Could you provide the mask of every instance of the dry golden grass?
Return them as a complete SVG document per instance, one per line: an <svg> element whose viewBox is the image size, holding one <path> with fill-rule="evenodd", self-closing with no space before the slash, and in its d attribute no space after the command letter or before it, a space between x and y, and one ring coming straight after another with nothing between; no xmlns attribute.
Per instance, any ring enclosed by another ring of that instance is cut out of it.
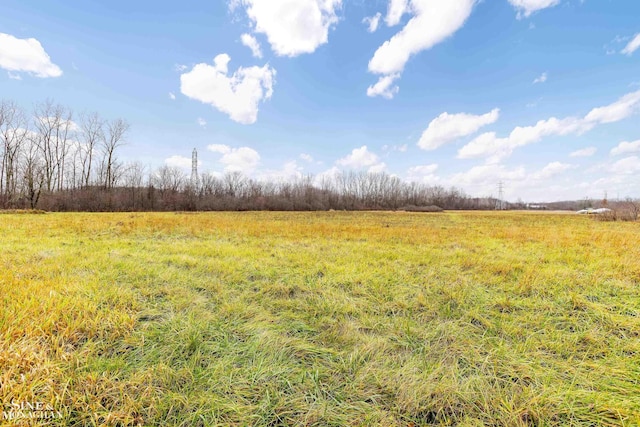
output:
<svg viewBox="0 0 640 427"><path fill-rule="evenodd" d="M597 222L575 215L464 212L435 214L360 212L286 213L240 213L60 214L0 216L0 399L6 413L14 402L46 402L62 415L41 425L167 425L184 426L369 425L396 426L443 425L474 426L640 426L640 224Z"/></svg>

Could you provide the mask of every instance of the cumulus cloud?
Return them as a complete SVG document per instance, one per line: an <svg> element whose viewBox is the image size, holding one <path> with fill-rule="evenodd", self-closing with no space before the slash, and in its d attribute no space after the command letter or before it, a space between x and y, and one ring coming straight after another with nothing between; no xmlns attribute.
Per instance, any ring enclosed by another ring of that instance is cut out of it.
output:
<svg viewBox="0 0 640 427"><path fill-rule="evenodd" d="M434 173L438 168L438 164L430 164L428 165L423 165L411 167L408 170L408 174L409 176L416 175L426 175Z"/></svg>
<svg viewBox="0 0 640 427"><path fill-rule="evenodd" d="M542 74L533 80L533 84L543 83L547 81L548 76L546 72L543 72Z"/></svg>
<svg viewBox="0 0 640 427"><path fill-rule="evenodd" d="M234 148L221 144L212 144L207 146L208 150L222 155L218 161L224 165L225 165L225 172L241 172L244 174L248 175L253 172L260 162L260 156L258 152L249 147L244 147Z"/></svg>
<svg viewBox="0 0 640 427"><path fill-rule="evenodd" d="M367 171L369 173L381 173L386 171L387 166L384 162L380 162L370 166Z"/></svg>
<svg viewBox="0 0 640 427"><path fill-rule="evenodd" d="M640 158L637 156L630 156L617 161L612 165L610 171L618 175L627 175L634 174L640 172Z"/></svg>
<svg viewBox="0 0 640 427"><path fill-rule="evenodd" d="M560 0L508 0L511 5L517 10L517 19L527 18L536 11L555 6L560 3Z"/></svg>
<svg viewBox="0 0 640 427"><path fill-rule="evenodd" d="M540 120L534 126L517 127L506 137L500 138L493 132L485 133L477 137L458 151L458 158L465 158L486 157L490 163L496 163L512 154L514 149L537 142L548 136L563 136L571 134L581 134L590 130L600 124L616 122L625 119L636 112L640 103L640 90L625 95L613 103L602 107L595 108L582 118L576 117L569 117L562 119L553 117L546 120Z"/></svg>
<svg viewBox="0 0 640 427"><path fill-rule="evenodd" d="M229 153L231 151L231 147L228 146L223 144L211 144L207 146L207 150L211 151L216 153L225 154Z"/></svg>
<svg viewBox="0 0 640 427"><path fill-rule="evenodd" d="M256 38L249 34L245 33L241 35L241 40L242 44L249 48L252 52L252 55L257 58L262 58L262 54L260 45Z"/></svg>
<svg viewBox="0 0 640 427"><path fill-rule="evenodd" d="M70 132L77 132L81 130L81 128L75 121L53 116L41 116L36 118L40 123L44 124L48 127L52 128L56 128L60 127L60 129Z"/></svg>
<svg viewBox="0 0 640 427"><path fill-rule="evenodd" d="M526 178L526 170L522 167L518 167L510 170L503 165L478 165L464 172L454 174L450 179L451 183L456 186L477 187L485 187L491 189L495 189L499 181L505 181L509 182L520 181Z"/></svg>
<svg viewBox="0 0 640 427"><path fill-rule="evenodd" d="M314 180L314 185L321 187L324 187L325 185L334 181L336 177L340 176L342 172L337 166L333 166L333 167L320 173L315 175Z"/></svg>
<svg viewBox="0 0 640 427"><path fill-rule="evenodd" d="M379 22L381 17L381 13L379 12L374 15L375 16L369 17L365 17L362 22L368 25L368 32L372 33L376 31L379 25Z"/></svg>
<svg viewBox="0 0 640 427"><path fill-rule="evenodd" d="M460 149L458 152L458 158L464 158L487 157L488 163L497 163L503 159L510 156L516 148L540 141L543 137L554 135L566 135L572 133L578 133L586 130L586 126L579 119L573 118L560 119L554 118L549 118L551 119L538 121L534 126L521 127L519 126L514 129L508 137L502 138L497 137L496 132L490 132L482 134Z"/></svg>
<svg viewBox="0 0 640 427"><path fill-rule="evenodd" d="M630 153L640 152L640 139L635 141L629 142L626 141L622 142L612 149L610 152L611 155L615 156L623 154Z"/></svg>
<svg viewBox="0 0 640 427"><path fill-rule="evenodd" d="M419 147L425 150L433 150L441 146L465 136L473 134L483 127L490 124L495 123L498 119L500 110L496 108L485 114L481 115L476 115L464 113L452 114L445 112L441 114L430 122L428 126L422 134L418 144Z"/></svg>
<svg viewBox="0 0 640 427"><path fill-rule="evenodd" d="M427 165L422 165L410 167L407 171L407 181L420 182L427 184L434 184L440 181L440 179L435 173L439 166L436 164L431 164Z"/></svg>
<svg viewBox="0 0 640 427"><path fill-rule="evenodd" d="M366 145L361 146L363 147L353 149L350 154L336 161L336 164L348 168L358 169L369 166L372 166L378 163L379 158L376 154L369 151Z"/></svg>
<svg viewBox="0 0 640 427"><path fill-rule="evenodd" d="M290 182L294 181L303 177L303 169L295 160L291 160L293 161L286 162L281 169L277 170L267 170L259 174L257 178L264 181L271 182Z"/></svg>
<svg viewBox="0 0 640 427"><path fill-rule="evenodd" d="M389 3L386 17L385 18L385 22L389 27L397 25L400 21L403 15L409 11L409 0L389 0Z"/></svg>
<svg viewBox="0 0 640 427"><path fill-rule="evenodd" d="M9 34L0 33L0 67L10 72L25 72L40 78L57 77L61 76L63 73L59 67L53 63L39 41L35 38L19 39Z"/></svg>
<svg viewBox="0 0 640 427"><path fill-rule="evenodd" d="M640 33L639 33L635 35L621 51L622 54L631 55L639 48L640 48Z"/></svg>
<svg viewBox="0 0 640 427"><path fill-rule="evenodd" d="M301 54L314 52L321 45L327 43L329 30L332 25L338 22L336 11L342 6L342 0L236 0L232 5L236 7L241 4L245 9L247 15L252 23L254 32L265 34L273 50L277 55L293 57Z"/></svg>
<svg viewBox="0 0 640 427"><path fill-rule="evenodd" d="M376 50L368 65L369 72L382 75L377 84L369 87L366 93L370 96L383 96L390 99L398 92L397 86L391 87L392 82L399 77L409 59L421 51L429 49L443 41L462 27L471 13L476 0L450 0L445 2L438 0L411 0L409 9L413 16L401 31L385 42ZM403 13L407 11L406 2L396 2L392 0L390 6L386 21L388 25L398 23ZM402 13L391 14L392 7L397 7Z"/></svg>
<svg viewBox="0 0 640 427"><path fill-rule="evenodd" d="M313 162L314 159L313 158L311 155L305 153L301 153L299 157L303 160L309 163Z"/></svg>
<svg viewBox="0 0 640 427"><path fill-rule="evenodd" d="M215 57L213 65L202 63L195 65L192 70L181 75L181 92L186 96L212 106L222 112L228 114L231 119L242 124L251 124L257 122L258 104L272 97L276 71L268 65L261 67L254 66L247 68L240 67L232 74L228 76L228 64L231 58L226 54L221 54Z"/></svg>
<svg viewBox="0 0 640 427"><path fill-rule="evenodd" d="M382 150L388 153L397 151L400 152L406 152L408 149L408 144L394 145L391 146L386 144L382 146Z"/></svg>
<svg viewBox="0 0 640 427"><path fill-rule="evenodd" d="M588 157L592 156L597 152L597 148L595 147L588 147L586 148L577 150L570 153L570 157Z"/></svg>
<svg viewBox="0 0 640 427"><path fill-rule="evenodd" d="M180 168L181 169L187 169L191 168L192 164L192 159L190 158L178 155L175 155L165 159L165 163L167 166Z"/></svg>
<svg viewBox="0 0 640 427"><path fill-rule="evenodd" d="M400 74L393 74L391 75L383 76L379 78L378 82L374 85L370 86L367 90L367 96L371 97L380 96L386 99L392 99L399 91L399 87L393 84L394 81L400 77Z"/></svg>
<svg viewBox="0 0 640 427"><path fill-rule="evenodd" d="M531 174L530 178L534 180L545 180L560 174L570 169L574 168L574 166L570 164L561 163L556 161L548 164L542 169L538 171Z"/></svg>

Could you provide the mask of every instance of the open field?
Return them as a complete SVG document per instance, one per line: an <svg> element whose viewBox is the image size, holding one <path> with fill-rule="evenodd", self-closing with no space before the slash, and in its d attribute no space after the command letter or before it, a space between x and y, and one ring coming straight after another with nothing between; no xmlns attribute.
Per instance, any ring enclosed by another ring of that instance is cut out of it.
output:
<svg viewBox="0 0 640 427"><path fill-rule="evenodd" d="M319 426L418 426L423 425L496 426L640 426L640 223L599 222L577 215L463 212L432 214L340 212L294 213L177 213L0 215L0 401L7 413L15 402L45 402L60 414L42 425Z"/></svg>

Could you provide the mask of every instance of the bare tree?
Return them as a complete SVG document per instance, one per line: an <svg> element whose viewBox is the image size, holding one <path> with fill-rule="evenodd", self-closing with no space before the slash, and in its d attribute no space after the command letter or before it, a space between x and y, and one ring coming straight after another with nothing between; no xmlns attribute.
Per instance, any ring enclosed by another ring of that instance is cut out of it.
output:
<svg viewBox="0 0 640 427"><path fill-rule="evenodd" d="M143 203L139 200L143 193L142 188L144 184L144 179L146 171L146 167L140 162L134 162L127 165L123 176L124 185L130 189L132 208L136 209Z"/></svg>
<svg viewBox="0 0 640 427"><path fill-rule="evenodd" d="M245 190L247 186L247 179L240 171L234 171L225 173L223 179L225 190L227 196L236 197L242 197Z"/></svg>
<svg viewBox="0 0 640 427"><path fill-rule="evenodd" d="M22 175L22 190L32 210L36 208L46 181L45 167L41 149L41 141L39 141L40 135L35 134L27 142L21 167Z"/></svg>
<svg viewBox="0 0 640 427"><path fill-rule="evenodd" d="M44 164L45 186L47 191L62 190L64 183L64 169L66 156L70 147L69 142L73 125L71 111L60 105L55 105L50 99L36 106L34 113L34 124L35 130L39 135L38 142L38 146L41 152Z"/></svg>
<svg viewBox="0 0 640 427"><path fill-rule="evenodd" d="M79 158L81 169L81 186L86 187L91 186L92 169L94 158L99 144L105 140L104 127L104 122L96 112L81 115L79 125L80 129L79 133L80 139L80 144L78 150Z"/></svg>
<svg viewBox="0 0 640 427"><path fill-rule="evenodd" d="M19 175L19 158L28 134L27 123L24 113L14 102L2 101L0 104L0 149L2 154L2 158L0 164L0 195L4 198L6 207L12 204L17 194Z"/></svg>
<svg viewBox="0 0 640 427"><path fill-rule="evenodd" d="M154 184L160 191L163 196L164 193L171 192L176 193L186 184L186 175L180 168L164 165L157 170L154 176Z"/></svg>
<svg viewBox="0 0 640 427"><path fill-rule="evenodd" d="M107 124L106 132L102 141L103 159L102 165L103 179L103 185L105 189L112 189L116 184L117 180L122 172L122 165L118 162L116 154L116 149L124 144L126 136L129 129L129 125L124 119L115 119Z"/></svg>

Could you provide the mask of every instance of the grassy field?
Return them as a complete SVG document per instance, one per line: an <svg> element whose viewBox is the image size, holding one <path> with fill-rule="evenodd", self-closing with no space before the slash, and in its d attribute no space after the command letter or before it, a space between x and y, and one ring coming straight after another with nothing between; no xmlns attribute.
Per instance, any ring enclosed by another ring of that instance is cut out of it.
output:
<svg viewBox="0 0 640 427"><path fill-rule="evenodd" d="M0 403L5 414L24 402L45 402L58 416L39 422L43 425L287 426L411 426L434 425L481 426L640 426L640 223L609 223L575 215L494 212L425 214L362 212L283 213L178 213L0 215ZM4 420L0 424L25 425L25 420Z"/></svg>

